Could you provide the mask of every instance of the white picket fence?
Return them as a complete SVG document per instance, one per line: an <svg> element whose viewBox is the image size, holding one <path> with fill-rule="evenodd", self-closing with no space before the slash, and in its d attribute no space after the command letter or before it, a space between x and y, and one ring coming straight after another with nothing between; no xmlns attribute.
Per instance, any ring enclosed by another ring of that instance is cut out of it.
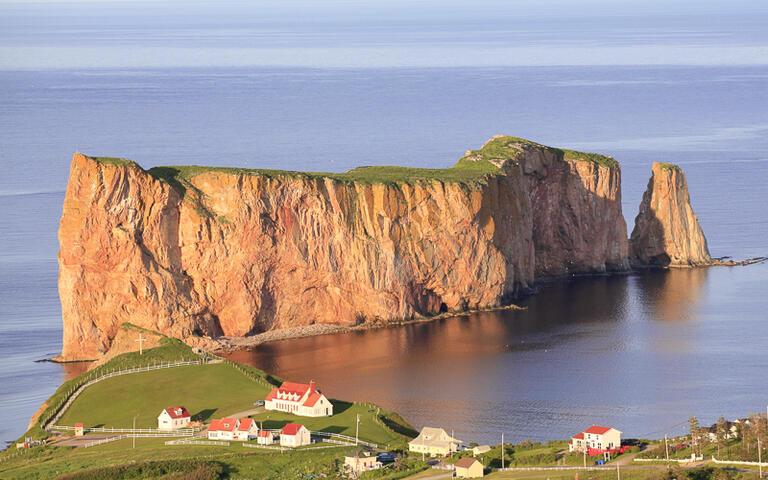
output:
<svg viewBox="0 0 768 480"><path fill-rule="evenodd" d="M597 466L593 465L585 467L573 466L561 466L539 467L517 467L495 468L492 471L557 471L580 470L584 470L593 471L610 469L615 471L616 465L609 465Z"/></svg>
<svg viewBox="0 0 768 480"><path fill-rule="evenodd" d="M703 460L703 457L699 456L694 459L690 458L676 459L672 458L667 461L671 462L675 462L681 464L690 463L694 463ZM634 458L633 461L638 462L667 462L666 458Z"/></svg>
<svg viewBox="0 0 768 480"><path fill-rule="evenodd" d="M173 430L164 430L147 428L141 429L124 428L104 427L89 427L84 429L85 432L114 433L154 434L163 434L163 436L192 436L203 428L202 427ZM50 429L61 431L72 431L76 430L76 427L70 426L57 426L55 425L50 427Z"/></svg>
<svg viewBox="0 0 768 480"><path fill-rule="evenodd" d="M108 443L111 442L120 440L126 438L130 437L127 435L120 435L118 436L110 437L98 440L93 441L82 445L83 448L87 448Z"/></svg>
<svg viewBox="0 0 768 480"><path fill-rule="evenodd" d="M164 445L211 445L228 446L231 444L225 441L205 440L190 440L185 439L179 440L166 441Z"/></svg>
<svg viewBox="0 0 768 480"><path fill-rule="evenodd" d="M744 461L720 460L719 460L712 456L712 461L717 464L729 464L749 466L761 466L768 467L768 462L763 462L762 464L758 462Z"/></svg>
<svg viewBox="0 0 768 480"><path fill-rule="evenodd" d="M130 369L113 371L89 381L81 385L74 390L70 392L65 402L58 409L54 415L43 422L43 428L48 431L61 417L71 405L78 396L88 387L103 380L117 376L129 374L176 367L202 364L203 360L195 360L193 361L171 362L145 366L146 367L138 367Z"/></svg>
<svg viewBox="0 0 768 480"><path fill-rule="evenodd" d="M318 431L310 431L311 435L320 437L331 438L345 441L349 442L353 444L357 444L367 446L373 448L378 448L378 444L361 440L356 441L354 437L349 436L340 434Z"/></svg>

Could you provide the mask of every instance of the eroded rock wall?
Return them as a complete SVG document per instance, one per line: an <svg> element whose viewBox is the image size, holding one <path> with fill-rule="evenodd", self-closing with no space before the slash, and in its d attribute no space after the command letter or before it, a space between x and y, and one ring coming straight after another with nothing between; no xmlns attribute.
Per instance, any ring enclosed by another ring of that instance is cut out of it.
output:
<svg viewBox="0 0 768 480"><path fill-rule="evenodd" d="M241 336L266 330L318 323L339 324L393 320L434 313L491 306L506 302L542 277L627 269L626 226L620 208L620 168L562 156L549 149L526 145L515 156L500 163L501 171L478 182L423 181L408 183L367 183L298 175L261 175L206 171L178 183L159 180L131 162L103 162L77 154L73 160L60 229L60 283L64 328L63 360L92 359L106 352L122 321L181 338L193 336Z"/></svg>

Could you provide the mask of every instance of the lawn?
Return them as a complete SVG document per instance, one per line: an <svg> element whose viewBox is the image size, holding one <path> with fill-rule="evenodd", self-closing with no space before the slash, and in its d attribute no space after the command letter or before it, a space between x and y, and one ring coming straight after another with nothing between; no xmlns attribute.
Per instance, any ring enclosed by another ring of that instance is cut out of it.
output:
<svg viewBox="0 0 768 480"><path fill-rule="evenodd" d="M127 439L90 448L51 448L30 450L27 456L12 459L0 464L0 478L27 479L51 479L63 474L105 466L150 461L184 459L214 460L224 463L231 478L299 478L305 475L329 472L330 464L343 461L343 454L353 451L354 447L344 447L314 450L303 450L280 452L275 451L263 452L244 448L236 441L227 446L214 446L186 445L165 446L164 439L138 438L135 449L131 449L131 440Z"/></svg>
<svg viewBox="0 0 768 480"><path fill-rule="evenodd" d="M193 417L199 416L205 421L252 408L254 401L264 399L269 391L268 387L253 381L227 363L176 367L109 378L87 388L77 399L59 421L58 425L72 425L83 422L86 427L102 426L120 428L131 428L134 415L139 415L136 421L136 428L157 428L157 417L163 408L180 405L185 406Z"/></svg>
<svg viewBox="0 0 768 480"><path fill-rule="evenodd" d="M334 407L334 415L330 417L302 417L283 412L269 411L251 416L264 428L273 429L280 428L287 423L297 423L305 425L309 430L342 434L355 437L355 427L356 415L360 414L359 433L359 439L376 443L383 447L388 444L392 447L401 446L407 439L383 427L380 423L376 422L377 408L366 404L361 404L332 400ZM384 411L380 413L388 413Z"/></svg>

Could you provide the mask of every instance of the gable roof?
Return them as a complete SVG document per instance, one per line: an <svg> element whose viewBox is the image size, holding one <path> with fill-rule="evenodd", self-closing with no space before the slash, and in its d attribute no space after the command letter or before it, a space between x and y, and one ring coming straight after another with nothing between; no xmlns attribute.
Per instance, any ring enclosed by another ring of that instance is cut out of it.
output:
<svg viewBox="0 0 768 480"><path fill-rule="evenodd" d="M583 433L597 434L601 435L611 430L611 427L591 426L591 427L584 431Z"/></svg>
<svg viewBox="0 0 768 480"><path fill-rule="evenodd" d="M213 420L209 426L207 431L233 431L237 422L234 418L224 418L222 419Z"/></svg>
<svg viewBox="0 0 768 480"><path fill-rule="evenodd" d="M304 406L311 407L313 407L322 396L323 395L317 392L315 392L310 394L304 403Z"/></svg>
<svg viewBox="0 0 768 480"><path fill-rule="evenodd" d="M307 397L301 405L313 408L319 399L323 397L322 393L316 389L314 381L312 381L308 384L304 384L291 382L285 382L278 387L272 389L265 399L265 401L271 401L277 399L280 395L290 397L288 398L282 398L279 400L298 402L308 393Z"/></svg>
<svg viewBox="0 0 768 480"><path fill-rule="evenodd" d="M298 424L289 423L284 426L280 432L281 435L285 435L290 436L296 435L303 426L304 425Z"/></svg>
<svg viewBox="0 0 768 480"><path fill-rule="evenodd" d="M272 432L268 430L260 430L257 435L259 437L269 437L273 436Z"/></svg>
<svg viewBox="0 0 768 480"><path fill-rule="evenodd" d="M451 443L462 443L461 440L451 437L443 428L427 427L423 427L421 431L417 437L409 442L408 444L446 447Z"/></svg>
<svg viewBox="0 0 768 480"><path fill-rule="evenodd" d="M181 418L190 417L190 415L184 406L180 406L178 407L173 407L165 408L164 411L173 419Z"/></svg>
<svg viewBox="0 0 768 480"><path fill-rule="evenodd" d="M244 419L240 419L240 422L237 428L238 431L248 431L251 427L253 424L253 420L249 418L242 418Z"/></svg>
<svg viewBox="0 0 768 480"><path fill-rule="evenodd" d="M574 439L583 439L584 437L584 433L578 433L571 438Z"/></svg>
<svg viewBox="0 0 768 480"><path fill-rule="evenodd" d="M475 462L479 463L476 459L469 457L464 457L457 461L455 465L455 466L461 468L467 468L471 467Z"/></svg>

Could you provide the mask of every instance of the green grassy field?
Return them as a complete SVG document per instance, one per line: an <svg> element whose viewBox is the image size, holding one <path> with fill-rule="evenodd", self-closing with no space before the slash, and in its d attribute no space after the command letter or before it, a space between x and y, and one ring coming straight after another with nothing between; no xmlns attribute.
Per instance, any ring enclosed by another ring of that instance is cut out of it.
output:
<svg viewBox="0 0 768 480"><path fill-rule="evenodd" d="M352 451L354 447L344 447L316 450L303 450L280 452L253 451L234 441L228 446L181 445L169 446L164 445L165 439L139 438L136 443L136 449L131 449L131 439L123 440L85 449L81 448L48 448L34 452L27 456L9 460L0 464L0 479L51 479L63 474L85 470L97 467L155 460L188 459L217 460L225 463L230 478L283 479L293 479L312 474L327 473L331 462L343 459L345 453Z"/></svg>
<svg viewBox="0 0 768 480"><path fill-rule="evenodd" d="M111 378L92 385L81 394L59 421L58 425L73 425L80 422L89 427L100 426L122 428L131 428L134 415L139 415L136 421L137 428L157 428L157 417L163 408L181 405L186 407L193 417L199 416L205 421L252 408L254 401L263 399L271 389L250 379L228 364L217 364L186 366L138 373Z"/></svg>
<svg viewBox="0 0 768 480"><path fill-rule="evenodd" d="M356 168L343 173L315 172L304 172L268 169L253 169L188 165L155 167L147 171L153 176L182 189L189 187L188 180L197 175L208 172L216 172L235 175L257 175L271 178L280 177L305 178L310 179L328 178L343 182L398 184L409 184L436 181L470 184L482 182L490 175L497 175L503 173L493 162L499 160L514 160L521 150L514 144L525 144L550 151L562 159L578 159L610 167L619 165L613 158L599 154L549 147L517 137L503 136L492 139L480 149L470 151L452 167L436 169L398 166L373 166ZM130 160L109 157L93 157L95 161L105 164L139 167Z"/></svg>

